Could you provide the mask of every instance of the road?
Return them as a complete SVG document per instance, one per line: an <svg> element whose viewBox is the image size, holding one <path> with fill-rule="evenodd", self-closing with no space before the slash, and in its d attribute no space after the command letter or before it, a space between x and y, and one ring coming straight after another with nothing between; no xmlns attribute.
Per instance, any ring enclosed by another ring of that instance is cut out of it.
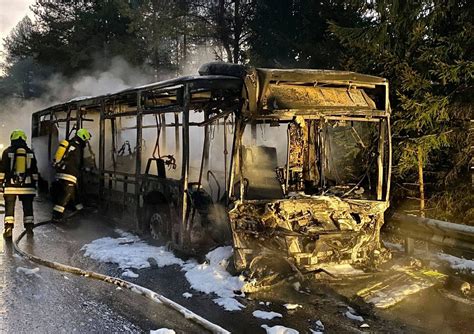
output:
<svg viewBox="0 0 474 334"><path fill-rule="evenodd" d="M326 333L359 333L363 332L380 333L427 333L435 331L446 333L472 333L474 329L474 314L469 306L446 298L435 289L431 289L386 311L376 310L347 297L336 288L320 284L311 284L297 292L291 284L281 286L276 290L250 295L238 299L245 307L242 311L227 312L212 301L214 296L192 290L180 266L172 265L160 268L152 266L138 271L140 277L127 279L170 298L209 320L235 333L264 333L262 325L282 325L296 329L303 333L309 333L319 319L324 324ZM45 333L58 332L99 333L145 332L159 328L172 328L178 333L200 333L204 330L163 305L153 304L142 297L104 283L55 271L36 265L13 254L11 247L7 242L0 256L1 265L0 332L13 333ZM37 228L34 237L21 241L20 246L25 250L43 258L118 277L123 272L115 264L99 263L83 256L82 246L104 236L119 237L115 231L117 224L95 213L90 212L75 217L67 224L60 226L47 225ZM256 318L251 314L256 310L273 311L282 314L282 318L266 320ZM45 220L49 216L48 202L36 202L37 221ZM354 308L364 319L369 328L360 328L361 323L345 316L348 306ZM20 268L39 268L38 272L27 276ZM287 302L302 305L296 310L287 310L284 306ZM193 298L185 298L182 294L191 291ZM156 244L155 240L146 240L151 244ZM20 233L21 227L14 232Z"/></svg>
<svg viewBox="0 0 474 334"><path fill-rule="evenodd" d="M172 328L179 333L203 332L203 329L192 322L186 320L178 313L163 305L155 304L127 290L119 290L113 285L59 272L30 262L15 254L11 242L1 241L0 248L0 333L141 333L146 333L157 328ZM75 255L67 240L53 228L38 228L34 237L22 242L21 246L26 250L40 254L45 257L72 263ZM47 211L37 210L37 219L46 219ZM21 224L15 230L15 235L19 234L22 229ZM97 236L104 235L99 228L95 232ZM42 203L34 203L40 207ZM33 272L27 271L33 268Z"/></svg>

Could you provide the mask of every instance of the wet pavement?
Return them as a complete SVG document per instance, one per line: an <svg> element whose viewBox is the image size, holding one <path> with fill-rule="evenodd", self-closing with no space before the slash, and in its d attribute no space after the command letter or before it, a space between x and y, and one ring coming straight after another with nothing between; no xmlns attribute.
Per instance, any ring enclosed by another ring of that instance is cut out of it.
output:
<svg viewBox="0 0 474 334"><path fill-rule="evenodd" d="M471 306L447 300L436 290L427 291L417 297L410 298L394 308L384 311L376 310L345 297L335 289L322 285L315 285L296 291L290 283L271 291L250 295L245 298L237 298L246 307L241 311L226 311L211 300L216 297L191 290L180 266L174 265L158 268L150 261L151 267L138 270L139 277L126 279L170 298L209 320L235 333L264 333L262 325L282 325L296 329L303 333L310 333L310 328L315 329L318 319L324 324L326 333L427 333L435 330L444 333L474 333L474 313ZM6 243L0 256L0 333L48 333L55 332L102 333L145 332L162 327L171 328L180 333L200 333L204 330L165 306L155 304L142 297L125 290L118 290L112 285L52 270L27 261L14 254L11 245ZM60 226L47 225L36 228L34 238L22 240L20 245L24 250L46 259L118 277L123 273L116 265L98 263L83 256L82 246L96 239L107 236L120 237L115 231L117 225L109 219L89 211L73 217L68 223ZM284 316L278 319L266 320L255 318L251 313L256 310L280 312ZM49 214L48 202L36 202L37 221L46 220ZM362 323L344 316L348 306L353 307L364 319L369 328L360 328ZM299 304L303 307L294 310L286 310L284 303ZM24 271L17 272L18 268L40 269L32 274ZM189 299L182 296L185 291L194 295ZM152 244L159 245L153 240L146 240ZM21 228L14 231L17 235Z"/></svg>
<svg viewBox="0 0 474 334"><path fill-rule="evenodd" d="M1 240L0 247L0 333L146 333L157 328L173 328L178 333L192 333L205 332L201 327L185 319L178 313L165 306L154 303L127 290L122 290L113 285L61 272L38 265L22 258L14 252L12 243ZM75 262L76 250L73 245L79 245L83 241L68 242L70 235L51 226L36 228L34 237L24 240L20 244L23 249L41 256L71 264ZM103 230L99 228L83 235L86 240L106 235L109 230ZM37 210L37 221L47 219L48 210ZM17 236L22 230L21 223L13 230ZM44 203L36 202L37 207L42 207ZM99 270L100 265L94 265L95 269Z"/></svg>

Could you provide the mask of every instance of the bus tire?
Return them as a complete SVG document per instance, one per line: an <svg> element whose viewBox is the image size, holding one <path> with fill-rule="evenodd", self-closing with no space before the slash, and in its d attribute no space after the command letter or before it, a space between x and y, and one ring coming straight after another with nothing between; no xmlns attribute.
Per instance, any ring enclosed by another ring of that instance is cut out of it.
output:
<svg viewBox="0 0 474 334"><path fill-rule="evenodd" d="M170 210L168 204L164 203L159 203L155 204L147 205L147 216L146 223L148 224L149 232L153 239L161 240L165 240L167 241L171 239L171 221Z"/></svg>

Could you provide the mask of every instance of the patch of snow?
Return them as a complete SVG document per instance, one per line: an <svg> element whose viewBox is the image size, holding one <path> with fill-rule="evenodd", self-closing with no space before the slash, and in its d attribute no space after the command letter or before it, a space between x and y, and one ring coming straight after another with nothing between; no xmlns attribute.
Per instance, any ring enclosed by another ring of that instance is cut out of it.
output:
<svg viewBox="0 0 474 334"><path fill-rule="evenodd" d="M351 307L349 306L347 307L348 311L347 311L343 314L348 318L352 320L360 322L364 322L364 318L361 316L357 315L356 311Z"/></svg>
<svg viewBox="0 0 474 334"><path fill-rule="evenodd" d="M29 276L33 276L40 277L38 274L38 273L40 269L41 268L37 267L32 269L21 267L17 267L16 270L17 273L21 273L26 275Z"/></svg>
<svg viewBox="0 0 474 334"><path fill-rule="evenodd" d="M122 272L121 276L125 277L136 278L140 276L131 270L127 269L123 272Z"/></svg>
<svg viewBox="0 0 474 334"><path fill-rule="evenodd" d="M186 271L185 276L193 289L208 294L212 293L220 297L212 300L229 311L241 310L244 306L234 298L237 295L233 291L240 291L244 284L244 276L232 276L226 269L229 257L233 254L233 250L231 246L226 246L217 248L206 255L207 263L198 264L194 261L189 261L183 266L183 270Z"/></svg>
<svg viewBox="0 0 474 334"><path fill-rule="evenodd" d="M151 266L148 260L150 258L154 259L158 267L162 267L175 264L182 265L183 261L179 259L172 253L167 251L165 247L157 247L149 245L143 241L137 236L121 231L121 238L106 237L95 240L90 243L83 246L81 250L85 251L84 255L98 261L108 263L114 263L118 265L120 269L124 270L129 268L140 269L147 268Z"/></svg>
<svg viewBox="0 0 474 334"><path fill-rule="evenodd" d="M267 334L299 334L299 331L296 330L291 328L286 327L279 325L275 325L277 326L270 327L267 325L261 325L261 327L265 329Z"/></svg>
<svg viewBox="0 0 474 334"><path fill-rule="evenodd" d="M287 309L290 310L294 310L298 308L302 308L303 307L299 304L293 304L290 303L282 305Z"/></svg>
<svg viewBox="0 0 474 334"><path fill-rule="evenodd" d="M451 268L455 270L466 271L470 271L471 274L474 274L474 260L470 260L442 253L438 253L437 256L440 260L448 262Z"/></svg>
<svg viewBox="0 0 474 334"><path fill-rule="evenodd" d="M315 323L315 329L310 329L311 334L322 334L324 332L325 328L323 324L320 320L317 320Z"/></svg>
<svg viewBox="0 0 474 334"><path fill-rule="evenodd" d="M160 328L162 329L152 330L151 329L150 334L175 334L176 332L174 330L166 328Z"/></svg>
<svg viewBox="0 0 474 334"><path fill-rule="evenodd" d="M276 312L270 311L271 312L265 311L257 310L252 313L252 314L254 317L262 319L269 320L279 317L280 318L282 318L282 314Z"/></svg>
<svg viewBox="0 0 474 334"><path fill-rule="evenodd" d="M182 294L182 296L188 299L192 297L194 295L190 294L192 293L186 292Z"/></svg>
<svg viewBox="0 0 474 334"><path fill-rule="evenodd" d="M193 260L185 262L178 258L171 252L162 247L152 246L143 241L139 237L121 230L115 230L121 236L117 238L108 237L97 239L83 246L84 255L97 261L116 264L125 272L121 275L127 276L136 274L129 269L139 269L151 267L149 260L151 258L155 260L158 267L162 267L176 264L181 266L190 285L194 290L208 294L214 294L218 297L212 300L228 311L236 311L246 307L237 300L234 291L240 291L244 284L244 276L232 276L226 269L233 252L232 246L218 247L206 255L207 262L200 264Z"/></svg>
<svg viewBox="0 0 474 334"><path fill-rule="evenodd" d="M217 298L213 299L214 302L220 306L221 306L227 311L238 311L244 308L245 308L245 306L234 298L228 297L219 297L221 298Z"/></svg>

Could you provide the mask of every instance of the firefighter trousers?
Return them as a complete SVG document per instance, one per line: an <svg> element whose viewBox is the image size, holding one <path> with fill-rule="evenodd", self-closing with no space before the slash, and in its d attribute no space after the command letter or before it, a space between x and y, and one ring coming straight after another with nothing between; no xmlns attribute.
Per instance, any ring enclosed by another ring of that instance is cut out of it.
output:
<svg viewBox="0 0 474 334"><path fill-rule="evenodd" d="M15 221L15 209L16 199L18 195L18 197L22 203L23 211L23 225L29 224L33 224L34 222L33 205L34 195L30 194L17 195L11 194L4 194L5 206L5 212L4 223L5 225L10 224L14 225Z"/></svg>
<svg viewBox="0 0 474 334"><path fill-rule="evenodd" d="M59 220L63 218L65 209L69 202L73 202L76 210L80 210L84 207L77 200L77 186L75 183L62 179L56 180L56 188L57 188L54 200L53 215L53 220Z"/></svg>

